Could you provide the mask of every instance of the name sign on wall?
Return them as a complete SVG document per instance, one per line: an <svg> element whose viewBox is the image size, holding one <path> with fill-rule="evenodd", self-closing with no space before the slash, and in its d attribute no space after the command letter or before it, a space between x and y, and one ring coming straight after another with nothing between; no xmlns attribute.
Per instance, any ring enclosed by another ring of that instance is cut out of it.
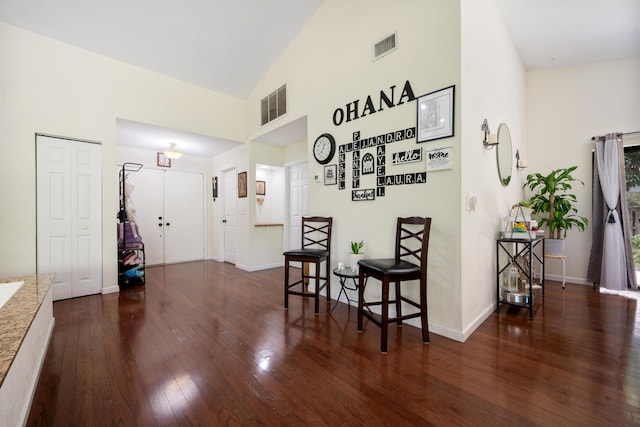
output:
<svg viewBox="0 0 640 427"><path fill-rule="evenodd" d="M387 109L412 101L416 99L412 88L408 79L404 84L401 94L396 98L397 93L395 85L390 87L388 91L380 90L377 97L369 95L363 100L355 100L348 103L343 107L335 109L333 115L332 119L335 126L339 126L343 124L375 113Z"/></svg>
<svg viewBox="0 0 640 427"><path fill-rule="evenodd" d="M347 162L349 156L351 161L351 175L352 201L358 201L373 200L377 197L385 197L385 187L389 186L419 184L426 183L426 171L395 174L388 174L386 164L386 146L398 142L415 138L415 127L412 127L362 139L359 131L353 133L353 142L339 145L338 150L338 190L346 190L347 176ZM422 160L422 148L416 148L392 153L392 165L398 165L406 163L418 162ZM361 189L361 176L375 172L376 176L375 188ZM361 156L361 150L375 148L375 156L370 151Z"/></svg>
<svg viewBox="0 0 640 427"><path fill-rule="evenodd" d="M451 169L451 147L442 148L428 151L421 148L408 146L407 142L393 146L389 145L413 139L418 143L434 139L453 136L453 86L416 98L410 83L407 79L401 89L397 91L395 85L378 93L348 102L344 107L335 108L332 116L333 124L337 126L419 99L423 106L441 108L448 101L439 118L447 118L446 129L436 135L418 136L418 130L423 133L433 118L433 108L418 109L415 126L397 130L369 137L362 137L359 131L353 132L351 142L338 145L337 186L339 190L345 190L350 180L352 201L366 201L385 196L385 189L389 186L424 184L427 180L427 172L447 169ZM420 163L422 170L415 171L411 163ZM376 188L361 188L363 181ZM389 159L387 159L387 146L396 148L389 151ZM364 176L375 174L375 180ZM387 160L389 167L392 171L387 168Z"/></svg>

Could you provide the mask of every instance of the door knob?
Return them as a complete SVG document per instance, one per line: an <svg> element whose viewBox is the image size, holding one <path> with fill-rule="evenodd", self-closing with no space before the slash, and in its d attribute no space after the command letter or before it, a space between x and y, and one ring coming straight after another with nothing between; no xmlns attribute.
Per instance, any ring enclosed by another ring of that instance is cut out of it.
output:
<svg viewBox="0 0 640 427"><path fill-rule="evenodd" d="M170 226L170 223L168 222L167 221L166 226Z"/></svg>
<svg viewBox="0 0 640 427"><path fill-rule="evenodd" d="M162 223L158 223L158 225L160 228L163 224Z"/></svg>
<svg viewBox="0 0 640 427"><path fill-rule="evenodd" d="M158 219L161 220L162 220L162 216L159 216Z"/></svg>
<svg viewBox="0 0 640 427"><path fill-rule="evenodd" d="M227 222L227 221L226 219L221 222L225 223Z"/></svg>

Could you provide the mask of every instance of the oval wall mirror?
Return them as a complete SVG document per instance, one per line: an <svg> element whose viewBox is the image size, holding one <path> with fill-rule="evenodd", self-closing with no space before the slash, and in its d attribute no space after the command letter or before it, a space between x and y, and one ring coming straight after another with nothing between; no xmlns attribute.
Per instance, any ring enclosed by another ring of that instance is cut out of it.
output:
<svg viewBox="0 0 640 427"><path fill-rule="evenodd" d="M500 123L497 134L497 139L498 145L496 154L498 171L500 180L503 186L507 186L511 180L513 163L513 159L512 146L510 134L508 127L505 123Z"/></svg>

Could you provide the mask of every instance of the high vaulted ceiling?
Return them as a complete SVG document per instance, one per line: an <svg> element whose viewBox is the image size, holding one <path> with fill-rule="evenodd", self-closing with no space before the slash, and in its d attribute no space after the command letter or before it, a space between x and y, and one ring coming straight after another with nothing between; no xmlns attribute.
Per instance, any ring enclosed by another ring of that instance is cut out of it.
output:
<svg viewBox="0 0 640 427"><path fill-rule="evenodd" d="M226 94L245 98L255 86L259 80L311 17L323 0L185 0L181 1L155 0L118 0L98 1L76 0L0 0L0 21L128 63ZM635 57L640 57L640 0L496 0L527 70ZM187 154L210 156L212 151L203 150L191 152Z"/></svg>

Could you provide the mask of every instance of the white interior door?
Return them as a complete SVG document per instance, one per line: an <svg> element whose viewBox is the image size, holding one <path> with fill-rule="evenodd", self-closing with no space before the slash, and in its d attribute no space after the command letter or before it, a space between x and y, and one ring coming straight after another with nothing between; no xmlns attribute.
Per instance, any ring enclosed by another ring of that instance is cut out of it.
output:
<svg viewBox="0 0 640 427"><path fill-rule="evenodd" d="M129 172L127 181L134 187L131 196L135 211L135 220L145 247L145 255L146 265L159 265L164 263L165 256L164 227L164 170L150 169L144 167L137 172Z"/></svg>
<svg viewBox="0 0 640 427"><path fill-rule="evenodd" d="M236 263L236 213L237 191L237 177L235 168L224 171L223 176L224 195L223 202L224 216L223 220L224 230L224 261L234 264Z"/></svg>
<svg viewBox="0 0 640 427"><path fill-rule="evenodd" d="M64 299L100 293L102 288L102 168L101 145L60 138L37 135L37 273L56 272L52 291L54 300Z"/></svg>
<svg viewBox="0 0 640 427"><path fill-rule="evenodd" d="M164 187L164 225L165 247L165 263L171 263L184 262L204 259L205 238L204 221L204 174L173 171L169 171L165 174Z"/></svg>
<svg viewBox="0 0 640 427"><path fill-rule="evenodd" d="M289 192L289 198L290 202L289 209L289 245L287 249L292 249L299 248L301 244L301 218L308 215L308 163L302 163L289 167L289 181L290 185Z"/></svg>

